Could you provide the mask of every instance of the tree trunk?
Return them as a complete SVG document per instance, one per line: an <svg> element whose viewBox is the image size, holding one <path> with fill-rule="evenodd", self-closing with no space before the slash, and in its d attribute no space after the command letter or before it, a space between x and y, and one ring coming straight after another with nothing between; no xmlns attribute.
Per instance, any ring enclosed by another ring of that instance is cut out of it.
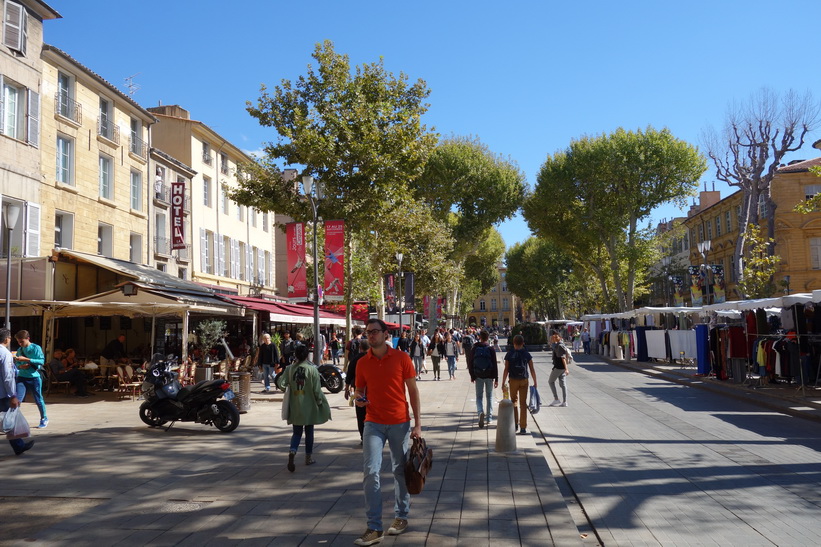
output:
<svg viewBox="0 0 821 547"><path fill-rule="evenodd" d="M345 316L346 320L345 340L352 340L352 308L353 304L352 281L353 277L352 242L352 238L350 233L346 233L344 244L344 271L345 295L344 300L346 308ZM348 358L346 356L344 365L347 371ZM344 351L343 355L348 355Z"/></svg>
<svg viewBox="0 0 821 547"><path fill-rule="evenodd" d="M611 267L613 272L614 288L616 291L618 310L616 311L622 312L626 311L625 296L622 289L616 239L615 235L606 239L606 247L610 260Z"/></svg>

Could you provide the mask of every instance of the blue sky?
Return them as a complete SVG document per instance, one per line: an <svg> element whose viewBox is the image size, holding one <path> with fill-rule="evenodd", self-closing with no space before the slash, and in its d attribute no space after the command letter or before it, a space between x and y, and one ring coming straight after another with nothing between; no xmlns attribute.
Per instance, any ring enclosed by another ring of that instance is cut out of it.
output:
<svg viewBox="0 0 821 547"><path fill-rule="evenodd" d="M124 91L127 76L140 87L133 96L143 107L177 103L240 147L253 152L276 137L271 129L260 127L245 111L245 101L257 99L261 83L270 87L304 73L315 44L328 38L357 65L383 58L387 69L425 80L432 91L425 122L443 135L477 135L490 149L516 161L532 186L547 155L566 147L573 138L610 132L618 128L668 127L676 136L699 146L702 129L721 125L730 102L744 100L759 89L811 91L821 100L818 29L821 11L819 0L790 0L778 4L757 0L695 0L673 3L653 1L517 1L503 2L449 0L412 2L316 0L309 2L250 0L225 1L151 0L45 0L64 17L45 24L45 42L62 49ZM498 227L509 246L531 235L524 221L518 217ZM655 210L653 220L680 215L674 206ZM808 146L788 159L807 159L821 154ZM715 178L709 170L702 180L711 186ZM726 186L716 183L724 197L731 192ZM817 130L808 142L821 138Z"/></svg>

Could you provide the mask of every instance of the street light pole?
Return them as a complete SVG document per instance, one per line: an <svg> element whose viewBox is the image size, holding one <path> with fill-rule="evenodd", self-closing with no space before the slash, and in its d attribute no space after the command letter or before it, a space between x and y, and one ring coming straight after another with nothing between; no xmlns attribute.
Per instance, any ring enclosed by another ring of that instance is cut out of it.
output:
<svg viewBox="0 0 821 547"><path fill-rule="evenodd" d="M711 249L711 241L709 240L698 243L698 247L699 251L703 257L704 261L703 266L705 273L705 281L707 284L707 305L711 304L710 297L712 290L710 282L710 272L711 268L707 260L708 254Z"/></svg>
<svg viewBox="0 0 821 547"><path fill-rule="evenodd" d="M21 209L19 205L12 203L8 203L3 211L6 228L7 263L6 286L5 319L4 327L11 330L10 317L11 283L11 278L12 232L14 227L17 223Z"/></svg>
<svg viewBox="0 0 821 547"><path fill-rule="evenodd" d="M397 293L397 300L399 316L399 339L401 339L403 333L402 328L402 299L404 288L402 281L402 267L403 253L397 252L395 256L398 262L399 269L398 276L399 281L399 285L396 289ZM399 345L397 342L397 346Z"/></svg>
<svg viewBox="0 0 821 547"><path fill-rule="evenodd" d="M313 301L314 313L314 362L317 366L321 364L320 343L319 314L319 295L321 288L318 277L317 220L318 222L317 201L322 198L320 186L318 181L315 186L313 176L305 175L302 179L303 190L310 203L312 208L313 230L313 252L312 252L314 276L315 289ZM317 190L314 198L313 189Z"/></svg>

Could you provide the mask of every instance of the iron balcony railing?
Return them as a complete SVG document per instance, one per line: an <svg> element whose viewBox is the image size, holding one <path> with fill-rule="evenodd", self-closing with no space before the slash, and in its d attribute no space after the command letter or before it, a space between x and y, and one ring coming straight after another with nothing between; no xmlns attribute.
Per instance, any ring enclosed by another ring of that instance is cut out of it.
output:
<svg viewBox="0 0 821 547"><path fill-rule="evenodd" d="M131 134L129 144L129 150L132 154L136 155L141 158L146 159L148 154L148 148L145 142L140 138Z"/></svg>
<svg viewBox="0 0 821 547"><path fill-rule="evenodd" d="M170 244L171 242L169 238L161 236L155 236L154 240L155 250L155 254L170 256L171 252Z"/></svg>
<svg viewBox="0 0 821 547"><path fill-rule="evenodd" d="M158 191L155 187L155 200L165 204L171 204L171 189L170 185L163 185ZM190 195L186 195L183 204L184 212L189 213L191 212L191 199Z"/></svg>
<svg viewBox="0 0 821 547"><path fill-rule="evenodd" d="M98 135L116 144L120 145L120 135L119 128L110 120L106 116L98 117Z"/></svg>
<svg viewBox="0 0 821 547"><path fill-rule="evenodd" d="M73 122L78 125L82 125L82 105L64 93L57 93L55 96L55 112L60 116Z"/></svg>

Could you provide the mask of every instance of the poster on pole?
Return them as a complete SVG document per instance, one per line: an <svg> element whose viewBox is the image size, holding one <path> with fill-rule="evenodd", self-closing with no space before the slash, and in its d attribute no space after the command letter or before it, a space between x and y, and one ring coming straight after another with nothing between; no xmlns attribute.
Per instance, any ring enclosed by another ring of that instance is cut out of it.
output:
<svg viewBox="0 0 821 547"><path fill-rule="evenodd" d="M676 307L683 307L685 304L685 295L684 282L682 276L676 275L672 276L672 280L674 289L674 301L673 305Z"/></svg>
<svg viewBox="0 0 821 547"><path fill-rule="evenodd" d="M726 299L725 287L724 270L723 265L711 265L713 276L713 303L724 303Z"/></svg>
<svg viewBox="0 0 821 547"><path fill-rule="evenodd" d="M414 272L406 272L403 274L404 280L404 295L403 310L406 312L415 312L415 295Z"/></svg>
<svg viewBox="0 0 821 547"><path fill-rule="evenodd" d="M185 180L181 177L171 184L171 216L172 250L186 249L184 230L184 214L185 192Z"/></svg>
<svg viewBox="0 0 821 547"><path fill-rule="evenodd" d="M306 246L305 241L304 223L293 222L286 224L287 269L287 296L290 298L307 298L306 268L305 259Z"/></svg>
<svg viewBox="0 0 821 547"><path fill-rule="evenodd" d="M325 222L324 267L324 298L329 301L340 301L344 299L344 247L345 225L344 220L331 220Z"/></svg>
<svg viewBox="0 0 821 547"><path fill-rule="evenodd" d="M694 307L698 307L702 305L703 299L703 294L702 277L700 269L698 266L688 266L688 272L690 277L691 305Z"/></svg>
<svg viewBox="0 0 821 547"><path fill-rule="evenodd" d="M392 273L390 274L385 274L384 277L385 312L387 314L394 314L398 313L398 306L396 285L397 279L397 275Z"/></svg>

